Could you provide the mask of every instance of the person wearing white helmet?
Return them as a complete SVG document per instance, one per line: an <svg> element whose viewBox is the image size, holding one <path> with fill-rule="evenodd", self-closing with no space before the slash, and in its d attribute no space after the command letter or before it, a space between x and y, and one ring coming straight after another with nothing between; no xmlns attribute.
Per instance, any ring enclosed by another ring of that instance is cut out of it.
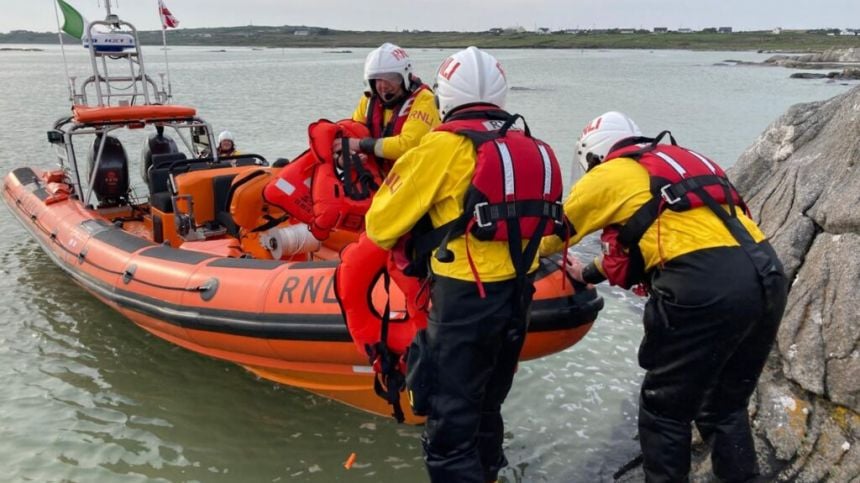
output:
<svg viewBox="0 0 860 483"><path fill-rule="evenodd" d="M366 125L370 131L370 136L362 139L350 139L350 150L374 155L378 158L393 162L408 150L417 145L422 137L440 122L431 90L413 73L413 63L405 50L391 43L385 43L367 55L364 67L364 78L368 89L361 98L351 118ZM334 148L337 152L341 146L339 142Z"/></svg>
<svg viewBox="0 0 860 483"><path fill-rule="evenodd" d="M219 156L234 156L241 153L236 149L234 137L230 131L224 130L219 134L218 139L218 144L217 151Z"/></svg>
<svg viewBox="0 0 860 483"><path fill-rule="evenodd" d="M585 267L568 253L569 272L574 279L588 283L608 282L649 296L643 315L645 334L638 353L639 365L647 371L640 390L638 426L646 481L689 481L691 425L694 421L704 440L711 445L713 471L721 481L752 481L758 473L747 411L748 402L773 344L786 303L787 283L780 261L721 168L707 157L678 145L668 130L653 138L644 138L636 124L626 115L612 111L595 118L583 130L576 144L576 159L586 172L572 188L563 208L576 233L568 241L573 245L590 233L601 230L602 254ZM558 237L548 237L542 242L542 256L563 249Z"/></svg>
<svg viewBox="0 0 860 483"><path fill-rule="evenodd" d="M538 242L560 222L562 187L560 169L551 148L514 123L521 117L504 111L509 82L499 62L491 55L472 46L448 57L437 70L435 90L443 122L396 162L376 196L366 216L367 238L381 249L391 250L403 236L411 233L415 249L411 254L413 270L432 272L431 305L427 329L418 333L409 351L407 381L413 412L428 415L423 437L426 466L432 482L484 482L496 480L499 470L507 464L502 447L504 427L500 409L510 388L526 329L533 290L531 274L536 270ZM427 219L434 229L424 233L417 230ZM509 179L505 187L487 180ZM498 207L514 208L515 215Z"/></svg>

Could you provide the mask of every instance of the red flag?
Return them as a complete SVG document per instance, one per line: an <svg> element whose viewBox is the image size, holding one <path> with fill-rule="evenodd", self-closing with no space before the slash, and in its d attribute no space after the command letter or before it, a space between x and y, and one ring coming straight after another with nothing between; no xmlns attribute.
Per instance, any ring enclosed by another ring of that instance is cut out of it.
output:
<svg viewBox="0 0 860 483"><path fill-rule="evenodd" d="M175 28L179 26L179 21L173 15L168 8L164 5L162 0L159 0L159 12L161 19L163 28Z"/></svg>

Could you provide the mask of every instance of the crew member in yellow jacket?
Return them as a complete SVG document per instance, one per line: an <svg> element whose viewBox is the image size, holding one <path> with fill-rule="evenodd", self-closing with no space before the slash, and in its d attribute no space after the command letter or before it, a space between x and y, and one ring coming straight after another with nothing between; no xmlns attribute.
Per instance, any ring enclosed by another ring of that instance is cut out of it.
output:
<svg viewBox="0 0 860 483"><path fill-rule="evenodd" d="M467 251L465 238L462 233L450 239L446 247L454 254L445 263L431 256L431 306L427 329L418 333L410 348L407 381L413 410L428 415L422 440L428 472L432 482L466 482L483 483L496 480L499 470L507 464L502 448L504 428L500 410L510 388L527 327L527 313L534 290L531 279L524 274L537 269L536 244L529 260L526 254L520 271L515 270L508 241L482 241L470 236ZM376 195L366 217L367 237L383 249L393 249L396 243L427 217L436 229L464 214L464 198L478 163L475 146L468 136L440 129L424 136L419 145L399 158ZM513 119L503 109L508 88L507 80L496 58L472 46L447 58L437 73L435 90L444 127L463 118L499 131L499 119ZM478 288L481 283L486 295L482 298ZM527 143L537 152L534 140Z"/></svg>
<svg viewBox="0 0 860 483"><path fill-rule="evenodd" d="M639 365L647 371L641 387L638 425L646 481L687 481L690 467L691 422L695 422L704 439L711 445L713 470L724 481L750 481L757 474L756 457L746 408L776 335L786 301L787 284L780 262L755 222L744 213L742 201L716 163L693 151L676 145L670 133L671 144L660 144L659 139L643 138L636 124L623 113L608 112L590 122L577 142L577 156L585 174L572 188L563 208L576 233L569 241L577 244L585 235L601 229L602 254L585 267L574 257L568 255L570 275L578 280L593 284L608 279L611 284L627 288L637 286L649 293L643 316L645 335L639 349ZM545 256L561 249L563 242L554 236L543 239L541 251Z"/></svg>
<svg viewBox="0 0 860 483"><path fill-rule="evenodd" d="M374 155L378 158L393 162L410 149L418 145L422 137L440 122L432 91L414 74L412 61L404 49L389 43L385 43L369 53L365 61L364 76L368 89L361 98L352 116L353 120L365 124L370 132L370 136L362 139L350 139L350 150ZM341 146L337 142L334 150L339 150Z"/></svg>

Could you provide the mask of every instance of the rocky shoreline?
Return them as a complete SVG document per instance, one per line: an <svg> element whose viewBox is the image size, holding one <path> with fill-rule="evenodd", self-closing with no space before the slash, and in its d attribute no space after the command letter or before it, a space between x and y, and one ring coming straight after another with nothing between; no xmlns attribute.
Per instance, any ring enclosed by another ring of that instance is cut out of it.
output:
<svg viewBox="0 0 860 483"><path fill-rule="evenodd" d="M848 92L826 101L795 105L769 126L728 172L779 255L792 282L787 307L777 339L749 407L763 481L838 482L860 482L860 296L860 124L860 85ZM715 482L706 445L694 439L693 469L690 476L693 482ZM645 479L640 467L628 470L618 481L639 482Z"/></svg>
<svg viewBox="0 0 860 483"><path fill-rule="evenodd" d="M764 476L779 481L857 481L860 474L860 297L860 208L860 109L860 87L826 101L796 105L774 122L738 160L730 175L779 254L793 283L778 339L750 407Z"/></svg>
<svg viewBox="0 0 860 483"><path fill-rule="evenodd" d="M761 62L751 62L728 59L717 65L772 66L794 69L817 70L832 70L827 73L808 73L804 72L791 74L789 78L809 79L860 80L860 48L849 48L845 49L830 49L819 53L795 55L774 55ZM831 69L843 69L834 71Z"/></svg>

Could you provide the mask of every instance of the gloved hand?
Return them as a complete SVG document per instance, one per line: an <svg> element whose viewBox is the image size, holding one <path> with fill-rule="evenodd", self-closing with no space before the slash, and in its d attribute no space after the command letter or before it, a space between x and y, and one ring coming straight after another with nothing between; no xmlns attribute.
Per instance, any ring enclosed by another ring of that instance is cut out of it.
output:
<svg viewBox="0 0 860 483"><path fill-rule="evenodd" d="M349 138L348 143L350 151L355 152L359 151L359 147L360 139L356 138ZM332 152L338 155L342 149L342 138L336 138L333 142L332 147Z"/></svg>

